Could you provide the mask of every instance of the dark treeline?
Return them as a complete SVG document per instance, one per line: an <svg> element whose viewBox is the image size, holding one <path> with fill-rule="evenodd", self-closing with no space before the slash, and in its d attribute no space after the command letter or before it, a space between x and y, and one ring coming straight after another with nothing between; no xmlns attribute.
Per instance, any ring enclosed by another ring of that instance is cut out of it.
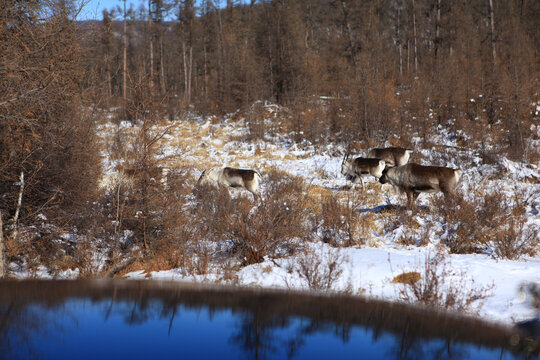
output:
<svg viewBox="0 0 540 360"><path fill-rule="evenodd" d="M85 58L88 86L96 89L95 103L111 104L125 96L128 102L139 101L143 91L166 102L170 116L192 104L201 113L229 112L250 107L256 100L269 100L293 109L296 118L291 130L311 129L306 135L313 140L330 135L341 140L356 139L378 144L397 134L405 139L408 125L425 137L431 125L450 124L461 128L472 123L482 129L487 125L502 125L509 133L503 143L521 155L527 150L524 140L531 117L531 103L538 100L538 71L540 43L539 3L534 1L512 1L484 0L461 2L434 0L351 1L347 0L252 1L247 5L231 1L218 10L216 2L150 0L140 4L140 10L126 10L126 94L123 83L124 13L115 11L103 13L103 21L96 26L91 41L85 46L92 55ZM315 99L327 95L335 106L309 118L302 110L317 111Z"/></svg>

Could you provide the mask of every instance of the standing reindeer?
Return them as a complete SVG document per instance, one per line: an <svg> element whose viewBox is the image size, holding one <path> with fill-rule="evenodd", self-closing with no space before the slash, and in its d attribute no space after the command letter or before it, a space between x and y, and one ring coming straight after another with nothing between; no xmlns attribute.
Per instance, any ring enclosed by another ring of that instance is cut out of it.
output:
<svg viewBox="0 0 540 360"><path fill-rule="evenodd" d="M413 152L413 150L397 147L390 147L388 148L375 148L370 150L367 156L369 158L373 158L380 159L384 160L386 164L386 168L397 166L401 166L407 164L410 157Z"/></svg>
<svg viewBox="0 0 540 360"><path fill-rule="evenodd" d="M262 177L257 171L249 169L241 169L228 167L222 168L216 168L218 167L204 170L198 181L198 186L206 184L214 186L225 186L226 188L233 187L233 188L240 187L245 189L252 193L255 199L260 199L259 186Z"/></svg>
<svg viewBox="0 0 540 360"><path fill-rule="evenodd" d="M355 185L360 180L363 189L364 187L364 182L363 177L373 176L378 179L379 179L382 173L385 168L385 160L358 157L353 159L349 154L346 154L343 159L341 167L341 173L346 176L347 180L351 180Z"/></svg>
<svg viewBox="0 0 540 360"><path fill-rule="evenodd" d="M387 169L383 173L379 180L381 184L389 183L407 194L407 206L411 209L420 192L431 192L442 191L446 198L449 195L455 196L455 189L463 170L434 166L424 166L412 163Z"/></svg>

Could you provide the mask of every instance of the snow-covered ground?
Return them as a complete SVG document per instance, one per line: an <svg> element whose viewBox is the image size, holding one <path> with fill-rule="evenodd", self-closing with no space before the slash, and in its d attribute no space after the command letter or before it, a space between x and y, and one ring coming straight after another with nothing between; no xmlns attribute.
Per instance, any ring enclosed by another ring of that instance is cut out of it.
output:
<svg viewBox="0 0 540 360"><path fill-rule="evenodd" d="M174 167L180 163L193 166L196 177L206 168L214 166L228 166L254 168L264 173L264 169L276 168L304 179L306 184L340 192L347 183L339 171L344 147L337 145L315 146L306 142L297 145L283 137L267 137L265 141L249 142L241 140L246 130L244 122L230 120L220 123L199 119L187 122L178 121L163 141L160 156L167 166ZM341 291L395 300L401 299L404 285L391 282L394 277L406 271L424 272L426 259L440 250L438 235L443 231L443 225L435 221L423 221L424 215L415 215L421 231L429 232L429 243L422 246L400 245L397 241L408 228L399 225L390 231L381 233L373 232L363 246L335 248L315 238L307 246L312 254L322 261L333 261L339 265L340 273L331 286L332 291ZM483 303L478 303L478 315L485 319L509 324L536 316L528 298L519 288L524 283L540 283L540 253L534 257L524 256L517 260L496 259L492 254L446 254L441 266L445 269L446 286L460 287L465 293L468 289L475 289L488 296ZM496 190L506 193L524 193L525 203L517 205L525 207L528 226L540 227L540 168L536 165L517 163L504 158L494 165L485 164L475 150L458 147L454 141L455 137L441 129L439 137L433 140L439 147L432 149L415 148L411 161L428 164L462 168L464 172L457 190L465 198L480 188L487 192ZM244 267L237 271L234 284L247 286L298 289L308 289L308 284L297 269L300 254L290 257L271 259L267 258L264 262ZM189 275L181 268L147 274L140 271L129 273L126 278L231 283L231 279L223 280L219 270L202 275ZM403 204L406 198L372 181L367 193L382 192L379 197L373 196L369 202L355 204L358 210L374 209L389 202L393 204ZM417 201L418 205L433 211L433 200L436 195L422 194ZM108 124L100 129L104 133L113 130L114 126ZM122 124L128 131L132 125Z"/></svg>

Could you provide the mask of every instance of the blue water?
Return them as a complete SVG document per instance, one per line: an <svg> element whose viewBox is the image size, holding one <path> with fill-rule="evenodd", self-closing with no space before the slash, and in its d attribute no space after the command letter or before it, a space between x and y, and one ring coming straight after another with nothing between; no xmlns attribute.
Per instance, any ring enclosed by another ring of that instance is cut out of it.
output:
<svg viewBox="0 0 540 360"><path fill-rule="evenodd" d="M262 319L254 314L229 310L212 310L206 307L193 308L177 305L168 308L158 301L151 301L144 304L129 302L70 300L61 305L50 308L40 305L26 306L0 333L0 358L13 359L131 359L364 359L517 359L509 350L481 348L471 344L451 343L442 339L406 339L402 335L383 331L379 332L360 326L344 327L338 324L314 322L308 318L275 316Z"/></svg>

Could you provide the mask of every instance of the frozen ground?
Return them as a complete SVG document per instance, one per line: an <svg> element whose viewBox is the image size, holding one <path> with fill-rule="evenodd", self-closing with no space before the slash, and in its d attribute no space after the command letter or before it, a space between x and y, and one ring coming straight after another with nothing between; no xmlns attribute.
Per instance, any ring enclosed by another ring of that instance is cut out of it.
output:
<svg viewBox="0 0 540 360"><path fill-rule="evenodd" d="M170 126L168 134L163 137L159 154L162 164L170 168L187 166L195 170L193 175L195 180L206 167L223 166L255 168L263 174L271 168L282 170L291 175L302 177L309 187L316 187L343 196L348 192L343 187L348 184L339 171L344 149L341 145L314 146L306 141L296 145L285 137L267 136L264 141L249 142L242 139L247 129L242 119L220 122L209 119L192 119L163 125L154 129L157 133ZM392 300L400 300L403 286L392 282L393 277L407 271L423 272L427 256L432 258L440 247L438 235L444 231L442 224L429 216L435 210L433 202L434 195L422 194L416 203L427 210L416 216L418 231L430 234L428 244L421 246L401 246L397 240L408 232L408 227L399 223L388 231L371 231L365 244L361 246L334 248L324 243L314 234L313 241L305 244L313 258L320 260L322 270L329 261L338 264L340 272L331 285L331 291L340 291ZM477 304L478 315L484 319L509 324L536 316L528 298L520 289L520 285L531 282L540 283L540 255L512 260L497 259L488 253L482 254L446 254L441 271L445 271L446 286L458 287L463 291L478 290L489 296L482 302ZM478 151L457 146L454 135L440 128L439 135L433 141L437 146L430 149L421 148L419 139L412 139L415 149L411 162L462 168L464 172L457 191L466 198L479 190L483 192L498 191L510 195L520 193L524 202L516 205L523 207L527 220L527 225L540 227L540 170L537 164L516 163L504 158L493 164L485 164ZM308 290L307 280L300 275L298 267L304 253L295 256L273 259L266 258L264 262L241 268L234 277L224 280L220 266L210 266L210 272L204 275L189 275L183 268L147 273L140 271L130 272L126 277L132 279L145 279L229 283L246 286ZM360 213L367 213L389 203L398 204L405 202L405 198L369 180L366 199L359 198L355 206ZM99 127L100 135L105 139L116 131L135 132L138 128L126 122L116 126L108 123ZM103 151L105 173L111 174L115 164ZM57 276L61 278L77 278L78 270L70 270ZM48 277L46 269L40 269L37 277ZM273 107L267 109L270 121L274 121ZM242 190L233 190L233 196L240 196ZM19 277L29 276L19 271Z"/></svg>
<svg viewBox="0 0 540 360"><path fill-rule="evenodd" d="M242 123L230 121L223 125L214 124L210 121L198 120L191 124L179 123L166 138L168 142L162 148L161 155L171 167L175 165L173 160L181 157L183 164L190 163L197 169L196 176L205 168L213 166L230 166L256 168L264 173L264 169L272 167L303 178L308 185L318 186L335 191L341 191L346 182L340 171L343 148L336 145L317 147L308 143L296 144L278 137L267 137L264 142L260 141L252 143L240 140L245 131ZM399 299L403 285L391 282L394 277L406 271L417 271L422 273L427 256L433 256L438 242L436 235L440 229L430 229L430 243L425 246L401 246L394 241L407 229L399 226L392 231L382 234L373 233L372 238L360 247L334 248L320 241L309 243L310 250L317 258L335 260L340 264L341 274L332 285L332 291L344 291L387 299ZM460 286L463 290L472 289L482 290L488 296L485 302L477 304L479 317L508 324L536 316L527 295L519 290L521 284L528 282L540 283L540 257L523 257L519 260L506 260L496 259L488 254L471 254L465 255L447 254L443 264L451 273L446 280L450 286ZM529 194L527 202L518 206L524 206L530 225L540 226L540 204L539 193L540 173L538 165L522 164L503 159L495 165L484 164L476 151L456 146L451 135L446 134L441 129L441 136L434 141L440 146L436 149L417 149L412 158L415 162L461 168L465 170L458 190L464 197L472 190L484 187L505 192L523 192ZM307 289L307 283L297 270L298 257L267 259L262 263L247 266L237 272L235 284L248 286L299 289ZM149 273L133 272L126 276L132 279L148 278L164 280L217 282L226 283L219 271L199 276L186 275L182 268ZM385 203L399 204L406 200L386 188L381 203L358 203L358 210L373 209ZM433 195L421 195L417 203L432 210L429 205ZM379 184L373 184L368 191L372 191Z"/></svg>

